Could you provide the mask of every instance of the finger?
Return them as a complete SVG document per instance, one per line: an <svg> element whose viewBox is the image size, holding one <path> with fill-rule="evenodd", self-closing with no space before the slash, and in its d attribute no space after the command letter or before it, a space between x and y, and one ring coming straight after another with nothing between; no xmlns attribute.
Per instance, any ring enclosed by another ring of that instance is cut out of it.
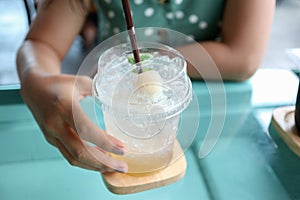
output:
<svg viewBox="0 0 300 200"><path fill-rule="evenodd" d="M55 144L55 145L59 150L61 153L72 166L76 166L86 169L96 171L101 171L101 170L104 166L100 167L102 168L98 168L91 166L87 165L83 163L78 160L75 159L72 155L64 146L60 141L56 139Z"/></svg>
<svg viewBox="0 0 300 200"><path fill-rule="evenodd" d="M73 105L72 114L72 118L67 121L72 125L73 129L77 131L78 135L85 140L90 142L100 147L109 152L122 155L124 154L124 147L123 143L116 139L106 134L96 125L92 122L82 109L78 101L73 101ZM92 91L92 79L87 76L78 76L76 79L76 89L74 94L75 96L81 94L87 95L91 95ZM75 99L77 98L73 98L73 100Z"/></svg>
<svg viewBox="0 0 300 200"><path fill-rule="evenodd" d="M80 161L75 159L72 155L58 139L54 138L52 143L53 143L54 146L56 146L65 159L73 166L76 166L85 169L94 171L98 171L102 173L109 172L118 172L120 171L111 168L104 165L102 165L100 169L100 167L94 167L81 162Z"/></svg>
<svg viewBox="0 0 300 200"><path fill-rule="evenodd" d="M84 112L80 106L79 103L74 103L73 106L74 119L72 120L74 129L77 131L78 135L83 139L92 143L109 152L120 155L123 155L125 150L123 143L122 143L118 140L112 137L107 134L91 121L87 115Z"/></svg>
<svg viewBox="0 0 300 200"><path fill-rule="evenodd" d="M47 134L45 131L45 137L48 142L49 143L57 148L64 157L72 166L77 166L86 169L97 171L103 171L99 168L93 167L80 162L75 159L71 154L59 140L50 134Z"/></svg>
<svg viewBox="0 0 300 200"><path fill-rule="evenodd" d="M78 93L79 94L84 97L90 95L92 95L92 79L90 77L86 76L77 76L76 78L75 87Z"/></svg>
<svg viewBox="0 0 300 200"><path fill-rule="evenodd" d="M59 139L60 141L70 153L73 157L76 160L86 165L101 169L101 171L113 171L108 169L109 168L110 168L116 171L121 172L126 172L128 167L127 166L125 162L115 159L100 151L95 151L93 147L89 146L86 142L82 141L74 131L74 130L69 127L65 126L61 132L63 133Z"/></svg>
<svg viewBox="0 0 300 200"><path fill-rule="evenodd" d="M114 137L106 133L108 132L104 131L103 130L103 134L105 134L105 135L108 139L109 140L118 146L124 148L125 150L125 147L123 143L121 141Z"/></svg>
<svg viewBox="0 0 300 200"><path fill-rule="evenodd" d="M97 146L93 147L90 146L89 149L92 154L97 158L95 159L101 160L103 164L113 169L118 172L124 173L128 171L128 167L127 164L124 163L121 167L119 163L124 161L121 161L111 157L110 155L105 152L103 152L103 150L98 148Z"/></svg>
<svg viewBox="0 0 300 200"><path fill-rule="evenodd" d="M118 172L118 171L108 167L104 165L103 165L100 167L96 167L88 165L75 159L72 155L58 139L55 139L55 145L59 150L64 157L72 166L76 166L81 168L94 171L98 171L102 173L105 172Z"/></svg>

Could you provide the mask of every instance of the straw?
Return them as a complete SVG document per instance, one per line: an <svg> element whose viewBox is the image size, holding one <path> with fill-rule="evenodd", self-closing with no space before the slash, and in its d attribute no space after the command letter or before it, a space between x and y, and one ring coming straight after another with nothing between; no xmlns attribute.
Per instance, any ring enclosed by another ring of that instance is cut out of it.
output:
<svg viewBox="0 0 300 200"><path fill-rule="evenodd" d="M129 4L128 0L122 0L122 4L124 13L127 26L128 34L129 34L129 38L131 43L133 54L135 62L135 63L139 63L140 62L140 58L139 53L137 41L135 31L131 14L130 4ZM139 65L137 65L137 71L139 74L143 72L141 66Z"/></svg>

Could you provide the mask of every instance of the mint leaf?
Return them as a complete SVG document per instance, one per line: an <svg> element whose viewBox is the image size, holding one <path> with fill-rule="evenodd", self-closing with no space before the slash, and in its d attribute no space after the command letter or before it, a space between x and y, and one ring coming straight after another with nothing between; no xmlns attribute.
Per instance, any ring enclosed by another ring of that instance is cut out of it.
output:
<svg viewBox="0 0 300 200"><path fill-rule="evenodd" d="M141 62L149 59L153 57L151 54L147 53L140 53L139 56L140 54L140 58ZM130 54L128 57L128 62L132 64L135 64L135 62L133 54Z"/></svg>

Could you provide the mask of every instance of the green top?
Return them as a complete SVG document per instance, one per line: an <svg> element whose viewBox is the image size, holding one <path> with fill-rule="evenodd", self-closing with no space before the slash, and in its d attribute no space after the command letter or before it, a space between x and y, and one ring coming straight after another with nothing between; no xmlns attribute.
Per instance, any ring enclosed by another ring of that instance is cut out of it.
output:
<svg viewBox="0 0 300 200"><path fill-rule="evenodd" d="M175 30L189 36L197 41L204 40L214 40L220 36L220 27L223 13L224 3L225 0L130 0L130 4L132 12L133 21L136 28L145 27L159 27ZM123 13L121 0L95 0L98 12L99 20L99 41L102 41L113 35L126 30L126 25ZM149 28L144 31L145 36L150 36L155 33Z"/></svg>

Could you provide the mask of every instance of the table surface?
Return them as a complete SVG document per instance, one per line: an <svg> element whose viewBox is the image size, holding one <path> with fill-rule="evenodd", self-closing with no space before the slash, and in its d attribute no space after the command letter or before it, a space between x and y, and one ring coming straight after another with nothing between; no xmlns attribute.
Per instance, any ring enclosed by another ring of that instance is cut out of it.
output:
<svg viewBox="0 0 300 200"><path fill-rule="evenodd" d="M138 193L126 195L115 195L107 190L99 173L70 166L62 157L56 149L46 142L36 123L27 108L22 102L18 92L18 85L1 86L0 93L0 199L6 200L21 199L70 199L74 200L81 199L173 199L212 199L217 200L222 199L277 200L300 199L300 191L297 184L300 180L300 159L288 149L270 123L273 109L281 106L294 105L298 86L298 77L290 71L261 69L249 81L238 83L231 82L219 83L193 82L193 103L182 115L182 126L178 136L184 139L184 131L194 129L196 134L193 142L185 152L187 160L187 169L185 177L170 185ZM81 104L87 113L93 115L91 103L92 99L87 99Z"/></svg>

